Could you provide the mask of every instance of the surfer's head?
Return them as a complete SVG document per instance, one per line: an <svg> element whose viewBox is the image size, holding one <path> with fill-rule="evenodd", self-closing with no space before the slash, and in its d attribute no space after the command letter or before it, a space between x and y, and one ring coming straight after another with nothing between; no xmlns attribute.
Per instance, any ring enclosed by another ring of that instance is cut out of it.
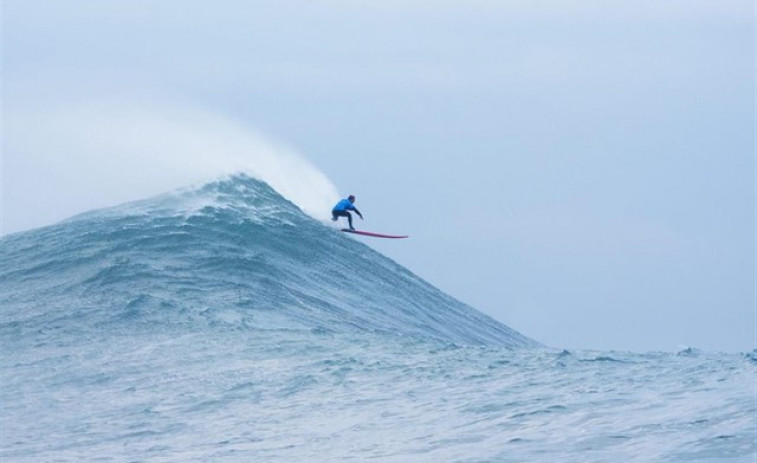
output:
<svg viewBox="0 0 757 463"><path fill-rule="evenodd" d="M349 195L348 200L353 203L355 202L355 196L353 195Z"/></svg>

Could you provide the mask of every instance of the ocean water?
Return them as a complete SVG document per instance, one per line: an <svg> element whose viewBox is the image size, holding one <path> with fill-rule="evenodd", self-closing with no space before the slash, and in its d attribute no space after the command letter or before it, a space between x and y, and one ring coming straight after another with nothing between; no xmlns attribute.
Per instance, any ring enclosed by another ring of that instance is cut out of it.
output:
<svg viewBox="0 0 757 463"><path fill-rule="evenodd" d="M757 351L728 354L685 349L676 353L572 352L546 347L445 295L405 269L355 240L310 218L263 183L240 175L201 187L79 216L51 227L4 237L0 242L0 460L4 462L240 462L265 461L510 462L755 462L757 458Z"/></svg>

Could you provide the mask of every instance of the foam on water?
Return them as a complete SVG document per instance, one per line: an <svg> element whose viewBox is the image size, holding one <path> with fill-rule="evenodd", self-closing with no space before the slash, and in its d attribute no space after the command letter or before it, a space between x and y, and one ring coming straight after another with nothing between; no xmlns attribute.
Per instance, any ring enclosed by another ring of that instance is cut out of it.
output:
<svg viewBox="0 0 757 463"><path fill-rule="evenodd" d="M757 455L756 351L744 354L711 354L687 348L678 353L571 352L548 349L435 289L410 272L358 242L314 220L263 183L242 175L223 181L77 217L51 227L5 237L0 242L0 334L3 355L0 367L0 456L3 462L154 461L310 461L361 460L431 462L604 462L609 461L752 462Z"/></svg>

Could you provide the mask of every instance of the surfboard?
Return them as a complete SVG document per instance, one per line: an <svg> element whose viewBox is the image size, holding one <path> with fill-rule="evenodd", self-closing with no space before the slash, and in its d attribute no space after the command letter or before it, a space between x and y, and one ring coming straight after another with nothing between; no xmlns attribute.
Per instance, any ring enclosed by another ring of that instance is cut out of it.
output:
<svg viewBox="0 0 757 463"><path fill-rule="evenodd" d="M410 237L407 235L391 235L371 232L358 230L342 229L341 231L349 233L357 234L367 236L375 237L379 238L400 239Z"/></svg>

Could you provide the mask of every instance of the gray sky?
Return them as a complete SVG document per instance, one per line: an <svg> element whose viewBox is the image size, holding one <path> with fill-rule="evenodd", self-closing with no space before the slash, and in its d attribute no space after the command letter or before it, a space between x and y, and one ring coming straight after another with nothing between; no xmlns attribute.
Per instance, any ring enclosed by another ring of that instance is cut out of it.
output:
<svg viewBox="0 0 757 463"><path fill-rule="evenodd" d="M311 210L338 195L354 194L367 220L357 225L375 231L413 235L403 242L368 241L375 247L448 293L543 343L556 347L650 351L695 347L706 350L745 351L757 347L755 311L755 6L750 0L522 1L289 1L3 0L2 5L3 78L2 233L8 233L48 224L85 210L142 198L228 170L257 167L299 186L298 196L313 196Z"/></svg>

